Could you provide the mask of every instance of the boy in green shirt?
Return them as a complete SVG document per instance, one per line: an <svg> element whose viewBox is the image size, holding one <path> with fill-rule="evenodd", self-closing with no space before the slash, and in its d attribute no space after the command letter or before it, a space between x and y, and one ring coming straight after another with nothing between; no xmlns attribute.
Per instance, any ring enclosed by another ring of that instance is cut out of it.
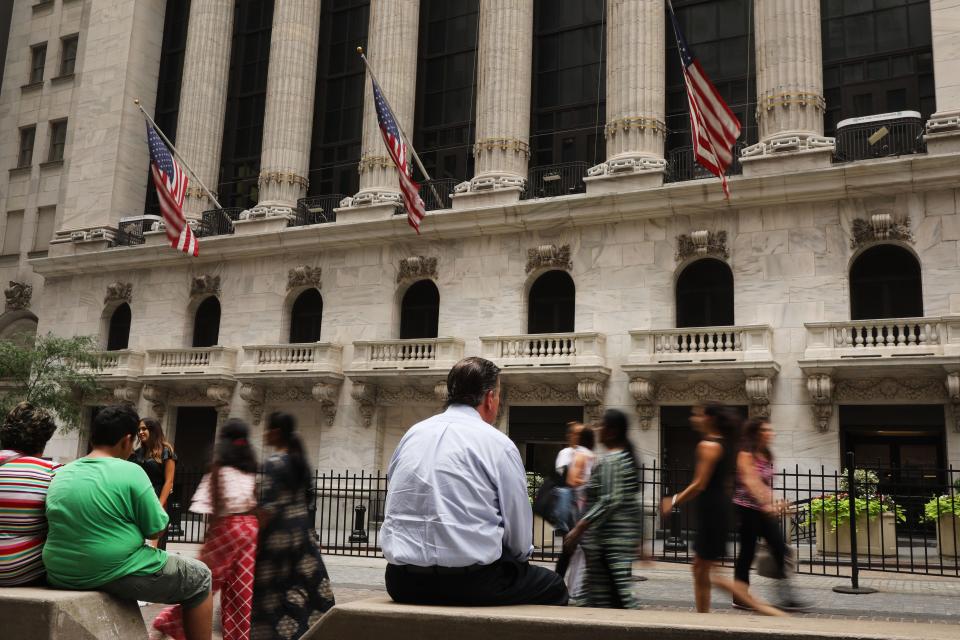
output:
<svg viewBox="0 0 960 640"><path fill-rule="evenodd" d="M59 469L49 488L46 509L49 530L43 552L43 559L49 582L54 586L70 589L98 589L123 598L182 605L187 640L210 640L212 631L211 572L202 562L167 553L144 544L144 538L155 539L166 529L168 519L145 472L138 465L127 462L137 437L138 416L132 408L125 406L109 406L100 411L94 419L91 431L91 453Z"/></svg>

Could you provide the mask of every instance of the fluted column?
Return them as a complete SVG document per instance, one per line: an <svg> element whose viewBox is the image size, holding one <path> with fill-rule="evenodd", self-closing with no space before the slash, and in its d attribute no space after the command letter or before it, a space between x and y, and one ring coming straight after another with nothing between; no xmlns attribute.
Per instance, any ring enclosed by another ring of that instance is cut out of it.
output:
<svg viewBox="0 0 960 640"><path fill-rule="evenodd" d="M757 114L760 142L744 150L745 157L792 151L832 150L833 138L823 138L823 119L825 103L823 95L823 74L821 37L820 0L754 0L754 25L756 48Z"/></svg>
<svg viewBox="0 0 960 640"><path fill-rule="evenodd" d="M271 44L259 181L259 200L257 206L247 214L250 218L292 215L298 199L304 196L307 188L316 75L320 12L320 2L316 0L276 0L273 17Z"/></svg>
<svg viewBox="0 0 960 640"><path fill-rule="evenodd" d="M931 116L927 124L926 140L929 153L949 153L960 152L960 5L954 0L930 0L936 110Z"/></svg>
<svg viewBox="0 0 960 640"><path fill-rule="evenodd" d="M176 141L178 149L207 187L215 193L218 180L228 82L234 15L234 0L194 0L191 4L184 62ZM189 218L199 218L201 212L214 206L195 182L188 187L184 204L185 215Z"/></svg>
<svg viewBox="0 0 960 640"><path fill-rule="evenodd" d="M666 164L664 160L665 115L664 76L665 52L664 3L645 0L607 0L606 123L605 130L607 161L590 169L589 175L593 177L610 176L624 176L646 173L657 177L649 187L662 182L662 175Z"/></svg>
<svg viewBox="0 0 960 640"><path fill-rule="evenodd" d="M382 90L393 111L395 118L402 131L412 138L417 81L416 77L419 11L419 0L378 0L371 3L366 54L368 60L376 75ZM401 202L397 172L388 154L379 129L370 80L367 76L365 83L361 158L359 164L359 193L352 198L352 206Z"/></svg>

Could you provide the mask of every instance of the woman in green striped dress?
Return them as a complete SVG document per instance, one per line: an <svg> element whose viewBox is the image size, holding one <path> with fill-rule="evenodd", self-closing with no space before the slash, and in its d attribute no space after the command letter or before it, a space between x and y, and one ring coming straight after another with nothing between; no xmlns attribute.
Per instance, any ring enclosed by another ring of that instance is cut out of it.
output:
<svg viewBox="0 0 960 640"><path fill-rule="evenodd" d="M587 488L588 510L565 538L564 545L572 548L583 537L582 547L586 556L586 578L584 586L584 605L590 607L615 608L637 608L637 603L633 593L632 564L638 552L641 541L641 510L637 497L639 487L636 456L627 435L628 421L622 412L612 409L605 412L599 432L599 438L607 451L594 469Z"/></svg>

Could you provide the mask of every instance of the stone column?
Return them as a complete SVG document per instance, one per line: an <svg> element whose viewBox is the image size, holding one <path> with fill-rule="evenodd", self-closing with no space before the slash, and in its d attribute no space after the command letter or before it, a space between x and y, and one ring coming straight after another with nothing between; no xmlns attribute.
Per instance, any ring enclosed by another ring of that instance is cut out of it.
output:
<svg viewBox="0 0 960 640"><path fill-rule="evenodd" d="M298 199L305 195L308 181L309 158L314 105L320 13L320 3L316 0L276 0L273 18L259 181L259 200L257 206L244 214L245 218L285 217L292 216Z"/></svg>
<svg viewBox="0 0 960 640"><path fill-rule="evenodd" d="M664 3L641 0L607 0L606 121L605 130L607 161L589 169L587 181L588 192L601 193L610 190L623 191L627 180L637 188L661 186L666 163L664 159L665 115L664 75L665 61Z"/></svg>
<svg viewBox="0 0 960 640"><path fill-rule="evenodd" d="M417 80L417 55L419 12L419 0L379 0L371 3L366 56L378 79L381 88L392 109L399 127L412 139ZM368 75L365 80L361 159L359 163L360 190L350 201L350 207L384 204L390 207L401 203L398 175L385 147L378 124L370 79Z"/></svg>
<svg viewBox="0 0 960 640"><path fill-rule="evenodd" d="M216 195L224 122L234 18L234 0L193 0L190 9L176 141L179 150L207 187ZM214 206L191 175L191 182L186 193L184 212L188 218L199 218L201 212Z"/></svg>
<svg viewBox="0 0 960 640"><path fill-rule="evenodd" d="M533 0L480 0L476 110L475 177L457 186L453 205L454 209L475 206L481 198L484 204L517 202L526 182L529 154L529 131L532 72L533 18Z"/></svg>
<svg viewBox="0 0 960 640"><path fill-rule="evenodd" d="M756 48L757 114L760 142L743 150L745 176L783 171L787 162L792 170L829 166L835 140L823 137L823 117L824 111L820 0L754 0L754 29ZM761 160L774 159L771 163Z"/></svg>
<svg viewBox="0 0 960 640"><path fill-rule="evenodd" d="M936 112L928 120L926 139L929 153L943 153L960 152L960 6L953 0L930 0L933 48Z"/></svg>

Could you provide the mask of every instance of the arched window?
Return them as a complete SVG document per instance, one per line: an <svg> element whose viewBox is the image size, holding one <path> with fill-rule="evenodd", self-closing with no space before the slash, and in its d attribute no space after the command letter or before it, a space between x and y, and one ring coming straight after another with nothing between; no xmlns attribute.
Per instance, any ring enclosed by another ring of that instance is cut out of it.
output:
<svg viewBox="0 0 960 640"><path fill-rule="evenodd" d="M319 291L315 289L309 289L298 295L291 309L289 343L305 343L316 342L320 340L323 305L322 297Z"/></svg>
<svg viewBox="0 0 960 640"><path fill-rule="evenodd" d="M219 302L215 296L210 296L199 305L195 313L192 347L208 347L217 345L218 341L221 310Z"/></svg>
<svg viewBox="0 0 960 640"><path fill-rule="evenodd" d="M923 317L922 285L920 264L910 251L895 245L878 245L863 252L854 262L850 270L850 282L851 320Z"/></svg>
<svg viewBox="0 0 960 640"><path fill-rule="evenodd" d="M530 290L528 304L528 334L573 332L575 311L575 285L570 275L564 271L555 270L544 273L533 284Z"/></svg>
<svg viewBox="0 0 960 640"><path fill-rule="evenodd" d="M129 336L131 325L131 311L128 303L123 303L114 310L111 316L108 329L107 346L108 351L127 349L129 342Z"/></svg>
<svg viewBox="0 0 960 640"><path fill-rule="evenodd" d="M439 292L435 284L430 280L421 280L412 285L404 294L401 304L400 339L433 338L438 337L439 301Z"/></svg>
<svg viewBox="0 0 960 640"><path fill-rule="evenodd" d="M734 304L733 275L729 266L724 261L710 258L695 261L686 267L678 277L676 285L676 323L678 328L691 327L728 326L734 325Z"/></svg>

